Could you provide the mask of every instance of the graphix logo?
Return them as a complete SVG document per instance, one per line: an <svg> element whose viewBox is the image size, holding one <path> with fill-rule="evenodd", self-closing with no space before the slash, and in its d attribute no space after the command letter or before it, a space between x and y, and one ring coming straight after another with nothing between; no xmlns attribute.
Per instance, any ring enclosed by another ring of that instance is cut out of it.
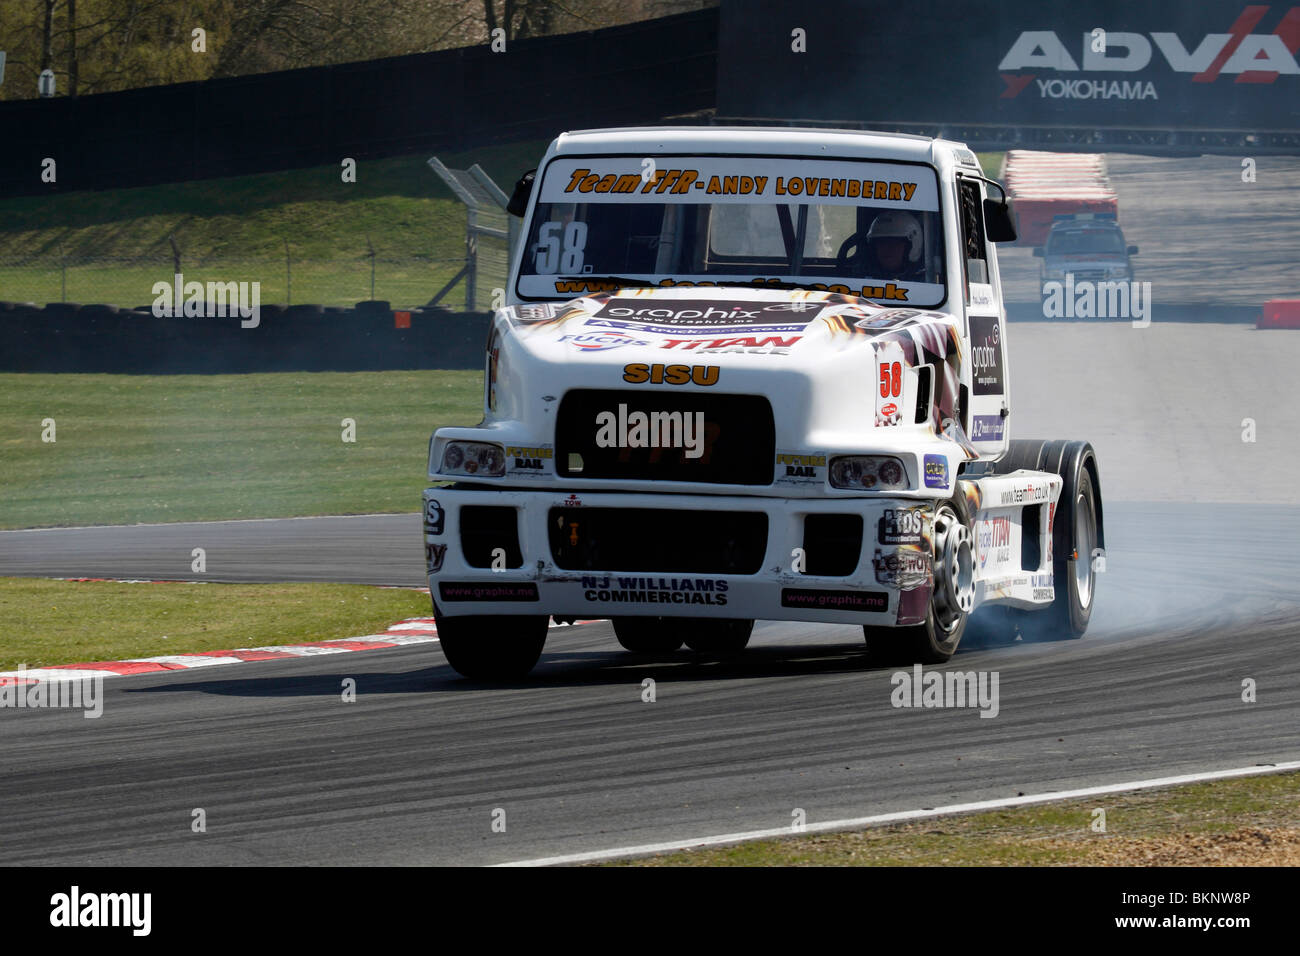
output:
<svg viewBox="0 0 1300 956"><path fill-rule="evenodd" d="M1273 8L1268 5L1247 5L1225 33L1206 33L1187 46L1177 33L1107 31L1101 44L1091 32L1081 32L1078 47L1053 31L1021 31L997 66L1005 85L999 98L1014 99L1033 83L1040 97L1052 99L1159 99L1159 90L1149 78L1133 76L1154 63L1163 62L1174 74L1189 74L1192 83L1214 83L1223 74L1231 75L1238 84L1272 84L1282 75L1300 75L1295 55L1300 49L1300 6L1290 7L1277 21L1271 33L1253 33ZM1075 73L1121 73L1129 76L1108 81L1059 75ZM1042 77L1036 72L1019 71L1053 71L1053 75Z"/></svg>

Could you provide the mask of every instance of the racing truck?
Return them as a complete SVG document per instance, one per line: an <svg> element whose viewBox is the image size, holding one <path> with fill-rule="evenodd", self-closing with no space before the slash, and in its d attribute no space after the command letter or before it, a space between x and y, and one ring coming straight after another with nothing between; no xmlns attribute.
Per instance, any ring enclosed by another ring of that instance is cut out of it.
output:
<svg viewBox="0 0 1300 956"><path fill-rule="evenodd" d="M757 619L861 625L868 654L883 662L945 663L968 631L1061 639L1080 638L1088 626L1105 551L1098 464L1087 441L1014 439L1005 314L994 244L1016 239L1014 213L1004 192L962 143L918 136L818 129L696 126L594 130L561 134L516 185L508 210L523 219L502 302L491 318L484 363L483 421L472 427L440 427L430 439L422 518L426 566L440 646L453 669L475 680L517 679L534 668L554 623L610 619L617 642L634 654L731 656L744 650Z"/></svg>

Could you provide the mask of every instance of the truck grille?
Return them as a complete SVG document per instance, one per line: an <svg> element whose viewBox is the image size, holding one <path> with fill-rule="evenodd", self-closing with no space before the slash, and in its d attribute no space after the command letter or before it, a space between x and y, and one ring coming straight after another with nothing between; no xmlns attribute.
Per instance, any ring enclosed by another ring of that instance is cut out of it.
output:
<svg viewBox="0 0 1300 956"><path fill-rule="evenodd" d="M769 400L760 396L693 393L675 394L666 389L654 391L585 389L569 391L561 401L556 428L556 465L559 476L604 479L641 479L747 485L768 485L772 483L775 450L774 421ZM679 447L601 447L596 440L614 438L618 443L641 438L624 424L635 424L635 412L645 412L660 427L649 429L656 439L661 437ZM698 413L703 415L703 436L688 433L681 426L699 423ZM688 438L698 439L698 456L692 457L682 444ZM613 428L603 430L597 421L612 422ZM677 414L676 422L665 417L664 413ZM597 419L608 412L610 418Z"/></svg>
<svg viewBox="0 0 1300 956"><path fill-rule="evenodd" d="M548 514L549 545L555 564L561 569L642 572L755 574L760 569L766 548L768 524L766 513L687 510L584 507L554 507Z"/></svg>

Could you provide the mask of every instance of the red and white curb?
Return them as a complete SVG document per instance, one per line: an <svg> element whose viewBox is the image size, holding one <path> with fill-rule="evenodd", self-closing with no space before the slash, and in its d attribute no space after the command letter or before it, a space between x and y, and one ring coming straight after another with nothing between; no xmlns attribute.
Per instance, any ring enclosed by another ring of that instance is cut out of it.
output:
<svg viewBox="0 0 1300 956"><path fill-rule="evenodd" d="M130 659L119 661L82 663L0 672L0 685L106 678L191 669L203 667L389 648L415 644L434 643L438 641L434 618L410 618L392 625L382 633L342 639L194 653ZM593 621L579 621L572 625L558 625L552 622L550 628L569 627Z"/></svg>

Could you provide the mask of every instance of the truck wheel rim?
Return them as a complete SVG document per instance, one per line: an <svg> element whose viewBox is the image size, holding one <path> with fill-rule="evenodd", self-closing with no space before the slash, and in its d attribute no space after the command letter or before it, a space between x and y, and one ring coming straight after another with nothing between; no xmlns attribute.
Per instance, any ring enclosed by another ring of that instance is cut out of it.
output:
<svg viewBox="0 0 1300 956"><path fill-rule="evenodd" d="M1094 578L1093 555L1095 548L1095 520L1091 495L1080 494L1077 499L1075 510L1075 539L1076 555L1074 563L1076 589L1080 607L1089 608Z"/></svg>
<svg viewBox="0 0 1300 956"><path fill-rule="evenodd" d="M945 506L938 511L935 518L935 611L936 623L945 631L951 631L957 626L963 614L969 614L974 605L974 566L973 539L970 531L950 508Z"/></svg>

